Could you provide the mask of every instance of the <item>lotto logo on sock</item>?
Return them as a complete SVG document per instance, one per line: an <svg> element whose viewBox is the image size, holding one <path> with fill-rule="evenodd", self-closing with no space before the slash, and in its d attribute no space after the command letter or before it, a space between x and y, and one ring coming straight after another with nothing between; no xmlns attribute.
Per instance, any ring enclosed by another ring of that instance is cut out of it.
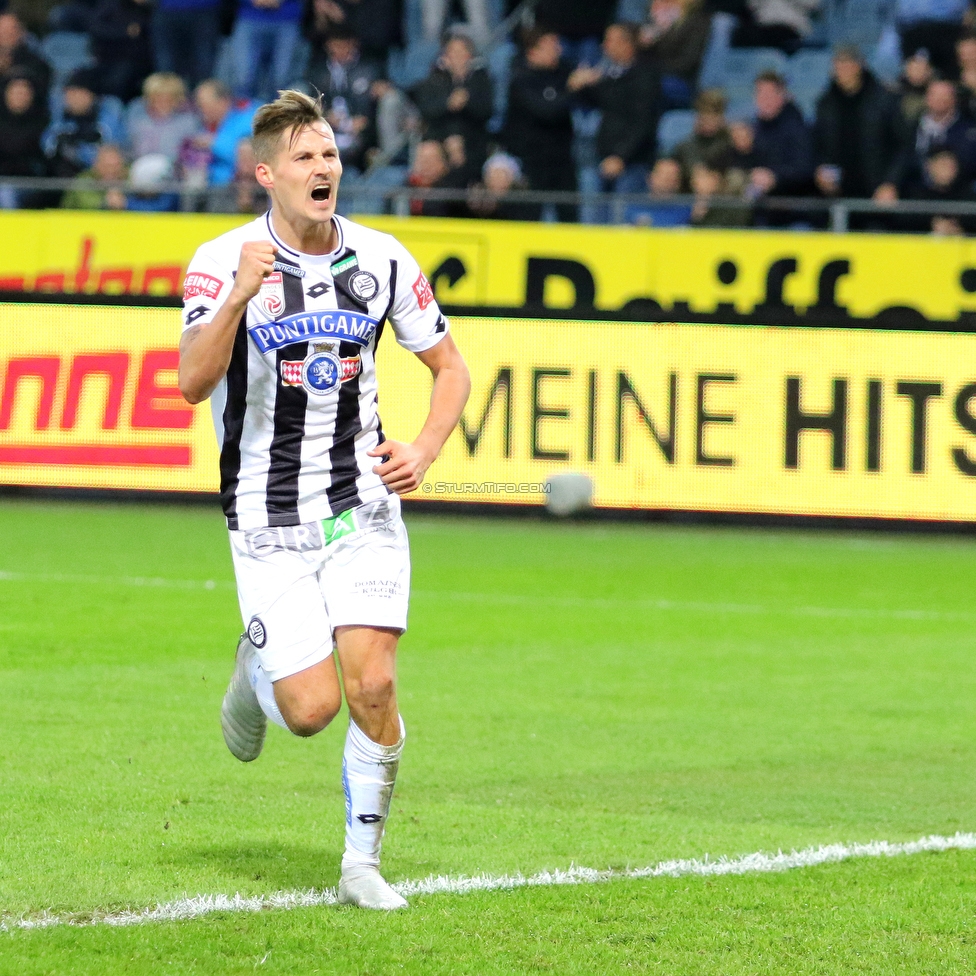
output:
<svg viewBox="0 0 976 976"><path fill-rule="evenodd" d="M375 824L380 822L384 819L382 815L376 814L359 814L356 819L365 824Z"/></svg>
<svg viewBox="0 0 976 976"><path fill-rule="evenodd" d="M249 623L247 629L247 636L253 646L259 649L265 646L267 639L267 632L265 626L259 617L254 616Z"/></svg>

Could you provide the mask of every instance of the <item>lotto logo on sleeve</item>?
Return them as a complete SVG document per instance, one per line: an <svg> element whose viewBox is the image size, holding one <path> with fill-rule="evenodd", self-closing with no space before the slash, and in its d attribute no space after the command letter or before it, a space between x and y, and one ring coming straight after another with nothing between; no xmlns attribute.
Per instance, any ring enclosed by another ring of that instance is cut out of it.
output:
<svg viewBox="0 0 976 976"><path fill-rule="evenodd" d="M430 283L422 271L412 287L418 301L419 306L421 310L425 310L434 300L434 295Z"/></svg>
<svg viewBox="0 0 976 976"><path fill-rule="evenodd" d="M184 284L184 301L202 295L210 299L216 299L222 287L222 282L212 276L200 273L191 273L186 276Z"/></svg>

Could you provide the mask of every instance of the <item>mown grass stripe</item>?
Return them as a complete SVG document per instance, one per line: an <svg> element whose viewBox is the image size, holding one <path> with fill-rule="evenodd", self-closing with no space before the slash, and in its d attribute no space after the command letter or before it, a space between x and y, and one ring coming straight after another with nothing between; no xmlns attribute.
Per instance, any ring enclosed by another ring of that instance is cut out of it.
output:
<svg viewBox="0 0 976 976"><path fill-rule="evenodd" d="M758 852L736 857L669 860L650 867L618 870L600 870L582 867L542 872L529 876L522 875L437 877L395 883L392 887L405 897L421 895L462 894L522 888L604 883L616 879L641 879L667 877L741 875L778 872L861 858L895 857L925 853L976 849L976 834L958 832L951 836L930 835L911 842L895 843L885 841L845 844L838 843L773 854ZM62 925L86 926L101 925L122 927L156 922L185 921L216 913L278 910L337 905L336 889L309 891L281 891L261 896L203 895L180 899L153 907L116 912L44 913L27 917L6 916L0 920L0 931L41 929Z"/></svg>

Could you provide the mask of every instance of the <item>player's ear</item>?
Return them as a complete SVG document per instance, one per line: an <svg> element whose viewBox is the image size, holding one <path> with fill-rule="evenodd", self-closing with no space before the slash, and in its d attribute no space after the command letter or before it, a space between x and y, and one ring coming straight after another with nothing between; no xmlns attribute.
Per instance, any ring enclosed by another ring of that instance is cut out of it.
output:
<svg viewBox="0 0 976 976"><path fill-rule="evenodd" d="M273 174L269 165L263 162L259 162L256 166L255 171L255 177L258 183L264 188L269 190L273 188L274 182Z"/></svg>

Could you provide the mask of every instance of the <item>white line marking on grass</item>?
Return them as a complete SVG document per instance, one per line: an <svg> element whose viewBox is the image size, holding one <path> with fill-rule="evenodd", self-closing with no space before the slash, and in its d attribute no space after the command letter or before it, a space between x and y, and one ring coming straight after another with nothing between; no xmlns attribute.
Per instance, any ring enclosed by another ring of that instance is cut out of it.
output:
<svg viewBox="0 0 976 976"><path fill-rule="evenodd" d="M122 576L117 577L96 575L49 573L25 573L6 571L0 571L0 582L44 582L77 583L104 586L122 586L190 590L236 589L235 582L220 580L184 580L156 577Z"/></svg>
<svg viewBox="0 0 976 976"><path fill-rule="evenodd" d="M950 837L931 835L912 842L896 843L877 841L861 844L832 844L773 854L758 852L734 858L669 860L646 868L600 870L582 867L542 872L531 876L515 875L460 877L431 876L422 880L397 882L391 886L405 897L420 895L461 894L523 888L603 883L616 879L640 879L666 877L740 875L778 872L860 858L894 857L930 852L976 849L976 833L957 833ZM8 915L0 919L0 931L29 930L64 925L85 926L104 925L122 927L148 923L189 920L220 912L254 912L272 909L288 909L337 905L336 889L291 892L281 891L261 896L204 895L180 899L154 907L116 912L47 913L17 918Z"/></svg>

